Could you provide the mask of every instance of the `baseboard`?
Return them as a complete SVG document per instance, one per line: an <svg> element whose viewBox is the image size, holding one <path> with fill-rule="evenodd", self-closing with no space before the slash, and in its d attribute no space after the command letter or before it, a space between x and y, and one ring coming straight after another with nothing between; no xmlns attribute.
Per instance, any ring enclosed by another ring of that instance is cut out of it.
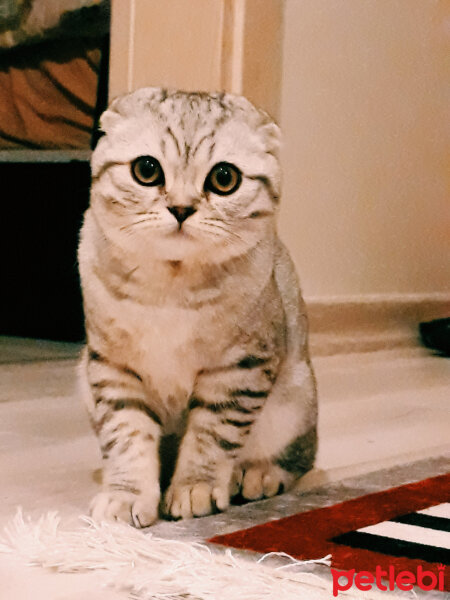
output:
<svg viewBox="0 0 450 600"><path fill-rule="evenodd" d="M379 295L344 298L340 297L316 299L312 298L306 299L310 325L310 347L312 356L324 356L343 353L358 352L366 352L404 347L415 347L419 345L418 326L420 322L450 316L450 293L434 293L436 294L400 295Z"/></svg>

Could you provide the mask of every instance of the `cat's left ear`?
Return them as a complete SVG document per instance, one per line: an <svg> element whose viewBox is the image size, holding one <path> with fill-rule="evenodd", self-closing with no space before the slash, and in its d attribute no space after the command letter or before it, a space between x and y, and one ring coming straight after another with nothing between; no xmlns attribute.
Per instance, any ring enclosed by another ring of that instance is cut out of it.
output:
<svg viewBox="0 0 450 600"><path fill-rule="evenodd" d="M281 131L278 125L275 122L271 121L262 126L260 130L263 136L266 146L266 151L278 157L279 152L281 145Z"/></svg>

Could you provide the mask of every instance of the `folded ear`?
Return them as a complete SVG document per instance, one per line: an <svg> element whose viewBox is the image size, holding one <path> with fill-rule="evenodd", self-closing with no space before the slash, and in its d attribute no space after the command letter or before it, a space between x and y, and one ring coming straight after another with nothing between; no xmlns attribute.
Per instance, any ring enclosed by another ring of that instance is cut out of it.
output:
<svg viewBox="0 0 450 600"><path fill-rule="evenodd" d="M113 99L107 109L100 118L100 130L107 134L112 130L117 122L124 116L130 116L144 110L151 108L152 103L159 104L167 97L167 90L159 87L146 87L127 94L121 95Z"/></svg>
<svg viewBox="0 0 450 600"><path fill-rule="evenodd" d="M99 127L100 131L107 134L122 117L120 106L123 101L123 96L119 96L112 101L107 109L101 116L99 122Z"/></svg>
<svg viewBox="0 0 450 600"><path fill-rule="evenodd" d="M273 153L277 158L280 149L281 143L281 131L279 127L275 122L271 121L271 122L264 124L260 130L262 133L266 144L267 152Z"/></svg>
<svg viewBox="0 0 450 600"><path fill-rule="evenodd" d="M98 129L95 133L95 147L91 159L91 171L93 178L97 177L106 159L105 158L108 146L107 140L108 136L120 122L123 118L120 108L123 96L119 96L111 102L107 110L100 117Z"/></svg>
<svg viewBox="0 0 450 600"><path fill-rule="evenodd" d="M265 146L265 152L271 156L267 156L267 166L274 199L278 202L281 190L281 169L279 155L281 145L282 137L280 128L265 111L259 110L262 121L258 128L258 133L261 137Z"/></svg>

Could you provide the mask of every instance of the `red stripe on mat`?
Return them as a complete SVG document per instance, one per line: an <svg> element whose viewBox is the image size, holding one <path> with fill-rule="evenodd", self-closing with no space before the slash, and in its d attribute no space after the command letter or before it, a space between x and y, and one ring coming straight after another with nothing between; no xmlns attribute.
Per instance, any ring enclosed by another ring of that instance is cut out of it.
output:
<svg viewBox="0 0 450 600"><path fill-rule="evenodd" d="M300 560L320 558L328 554L332 554L332 567L339 569L350 569L374 571L377 564L384 569L391 564L399 570L415 570L419 564L425 569L437 573L438 564L399 557L395 557L333 543L331 539L338 535L387 520L397 516L424 509L450 500L450 474L436 477L371 494L328 507L297 514L225 535L216 536L207 541L223 545L262 553L273 552L285 552ZM446 589L450 589L450 575L448 567L445 573Z"/></svg>

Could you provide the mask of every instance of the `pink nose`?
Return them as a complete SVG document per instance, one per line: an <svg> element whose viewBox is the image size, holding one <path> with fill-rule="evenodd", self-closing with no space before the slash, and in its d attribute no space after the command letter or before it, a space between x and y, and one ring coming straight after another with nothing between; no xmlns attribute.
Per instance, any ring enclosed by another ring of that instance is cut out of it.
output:
<svg viewBox="0 0 450 600"><path fill-rule="evenodd" d="M175 217L180 225L190 216L196 212L196 209L192 206L172 206L168 208L169 212Z"/></svg>

